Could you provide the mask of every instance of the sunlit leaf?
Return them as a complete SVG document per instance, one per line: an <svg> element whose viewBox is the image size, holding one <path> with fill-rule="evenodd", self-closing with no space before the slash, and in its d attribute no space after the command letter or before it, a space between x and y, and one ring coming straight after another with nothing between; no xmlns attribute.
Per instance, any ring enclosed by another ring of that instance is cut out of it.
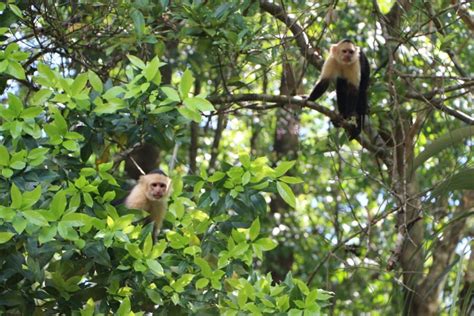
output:
<svg viewBox="0 0 474 316"><path fill-rule="evenodd" d="M388 14L393 6L396 2L396 0L377 0L377 3L380 10L383 15Z"/></svg>
<svg viewBox="0 0 474 316"><path fill-rule="evenodd" d="M134 65L140 69L144 69L146 66L144 62L139 58L135 56L128 54L127 57L133 65Z"/></svg>
<svg viewBox="0 0 474 316"><path fill-rule="evenodd" d="M102 93L103 91L103 84L99 76L94 72L90 70L88 72L88 79L93 89L99 93Z"/></svg>
<svg viewBox="0 0 474 316"><path fill-rule="evenodd" d="M278 177L282 176L283 175L290 169L293 167L296 161L281 161L275 169L275 176Z"/></svg>
<svg viewBox="0 0 474 316"><path fill-rule="evenodd" d="M181 102L179 101L181 100L177 92L174 88L168 87L161 87L162 90L166 95L169 99L177 102Z"/></svg>
<svg viewBox="0 0 474 316"><path fill-rule="evenodd" d="M10 232L0 232L0 244L3 244L9 241L15 234Z"/></svg>
<svg viewBox="0 0 474 316"><path fill-rule="evenodd" d="M201 116L199 112L192 110L186 107L179 107L178 110L179 113L184 117L188 119L197 123L200 123L201 121Z"/></svg>
<svg viewBox="0 0 474 316"><path fill-rule="evenodd" d="M183 102L185 105L190 106L199 110L200 111L213 111L215 110L213 106L208 100L202 98L196 97L192 97L194 98L185 98Z"/></svg>
<svg viewBox="0 0 474 316"><path fill-rule="evenodd" d="M292 190L286 183L278 181L277 184L277 189L279 194L285 202L295 209L296 206L296 200L294 194Z"/></svg>
<svg viewBox="0 0 474 316"><path fill-rule="evenodd" d="M194 78L192 72L188 69L186 69L181 79L179 86L179 90L181 94L182 97L185 98L187 97L192 86L194 81Z"/></svg>
<svg viewBox="0 0 474 316"><path fill-rule="evenodd" d="M255 240L258 236L260 232L260 223L259 218L256 218L251 225L249 229L249 236L251 241Z"/></svg>

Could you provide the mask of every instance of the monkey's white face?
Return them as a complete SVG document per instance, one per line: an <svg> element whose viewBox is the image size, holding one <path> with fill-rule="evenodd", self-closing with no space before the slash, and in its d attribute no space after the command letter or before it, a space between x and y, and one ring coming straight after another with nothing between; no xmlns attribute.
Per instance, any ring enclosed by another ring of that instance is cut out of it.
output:
<svg viewBox="0 0 474 316"><path fill-rule="evenodd" d="M170 183L171 182L169 178L165 176L158 174L149 174L144 176L140 177L140 181L145 183L146 191L146 195L148 199L153 201L159 200L168 195Z"/></svg>
<svg viewBox="0 0 474 316"><path fill-rule="evenodd" d="M357 61L358 56L357 55L357 49L353 44L349 43L342 43L337 46L337 54L338 60L340 63L347 64L351 64Z"/></svg>

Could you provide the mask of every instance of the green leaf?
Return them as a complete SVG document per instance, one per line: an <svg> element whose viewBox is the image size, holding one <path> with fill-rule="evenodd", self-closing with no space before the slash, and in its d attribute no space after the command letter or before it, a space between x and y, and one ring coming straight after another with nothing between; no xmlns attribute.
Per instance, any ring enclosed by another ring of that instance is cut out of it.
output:
<svg viewBox="0 0 474 316"><path fill-rule="evenodd" d="M175 283L171 285L173 289L175 289L176 292L180 293L184 291L184 287L188 285L192 280L195 276L196 275L190 274L183 274Z"/></svg>
<svg viewBox="0 0 474 316"><path fill-rule="evenodd" d="M187 97L192 86L194 81L194 78L192 72L188 69L186 69L181 79L181 81L179 85L179 89L180 93L184 100Z"/></svg>
<svg viewBox="0 0 474 316"><path fill-rule="evenodd" d="M283 295L276 298L276 304L280 312L284 312L288 310L290 306L289 297L288 295Z"/></svg>
<svg viewBox="0 0 474 316"><path fill-rule="evenodd" d="M302 183L303 181L302 179L298 177L283 176L279 178L279 180L285 182L285 183L294 184Z"/></svg>
<svg viewBox="0 0 474 316"><path fill-rule="evenodd" d="M22 204L21 208L23 209L27 209L32 207L41 197L42 189L41 185L37 185L37 187L33 190L28 192L24 192L22 196Z"/></svg>
<svg viewBox="0 0 474 316"><path fill-rule="evenodd" d="M115 99L109 99L110 103L101 103L100 101L98 105L96 102L93 102L97 104L97 105L93 112L95 112L99 114L111 114L116 112L121 109L125 108L125 102L122 100L114 98Z"/></svg>
<svg viewBox="0 0 474 316"><path fill-rule="evenodd" d="M88 77L88 75L84 73L78 75L75 79L71 86L71 96L75 96L79 94L85 87L87 83Z"/></svg>
<svg viewBox="0 0 474 316"><path fill-rule="evenodd" d="M18 234L20 234L24 231L28 224L28 222L24 217L20 216L16 216L12 222L12 225L15 230Z"/></svg>
<svg viewBox="0 0 474 316"><path fill-rule="evenodd" d="M48 66L43 63L39 63L38 66L38 71L40 75L41 76L45 78L46 78L48 83L55 83L56 81L56 75L54 71Z"/></svg>
<svg viewBox="0 0 474 316"><path fill-rule="evenodd" d="M154 58L153 58L151 62L148 63L148 64L143 71L143 74L147 81L152 81L155 77L159 70L160 63L158 58L156 57Z"/></svg>
<svg viewBox="0 0 474 316"><path fill-rule="evenodd" d="M286 183L278 181L277 184L277 189L279 194L285 202L289 205L294 208L296 207L296 199L292 190Z"/></svg>
<svg viewBox="0 0 474 316"><path fill-rule="evenodd" d="M10 164L10 168L17 170L21 170L25 168L26 164L24 161L14 161L13 163L13 160Z"/></svg>
<svg viewBox="0 0 474 316"><path fill-rule="evenodd" d="M129 54L127 57L133 65L140 69L145 69L146 66L144 62L139 58L135 56Z"/></svg>
<svg viewBox="0 0 474 316"><path fill-rule="evenodd" d="M9 93L8 96L8 107L9 111L11 111L14 116L15 117L19 117L23 110L24 106L20 98L15 95L11 93Z"/></svg>
<svg viewBox="0 0 474 316"><path fill-rule="evenodd" d="M102 93L103 91L103 84L99 76L94 72L90 70L88 72L88 79L93 89L99 93Z"/></svg>
<svg viewBox="0 0 474 316"><path fill-rule="evenodd" d="M36 105L44 105L45 102L49 99L53 92L49 89L41 89L34 94L31 100L31 104Z"/></svg>
<svg viewBox="0 0 474 316"><path fill-rule="evenodd" d="M125 248L126 248L130 255L136 259L142 259L143 257L142 251L141 251L137 245L133 244L126 244Z"/></svg>
<svg viewBox="0 0 474 316"><path fill-rule="evenodd" d="M8 150L5 146L0 144L0 166L7 166L9 165L10 157Z"/></svg>
<svg viewBox="0 0 474 316"><path fill-rule="evenodd" d="M256 218L251 225L249 231L249 236L251 241L255 240L258 236L260 232L260 225L259 218Z"/></svg>
<svg viewBox="0 0 474 316"><path fill-rule="evenodd" d="M15 61L10 60L8 65L7 72L11 75L18 79L23 80L25 80L26 79L25 72L21 64Z"/></svg>
<svg viewBox="0 0 474 316"><path fill-rule="evenodd" d="M432 197L437 197L437 196L458 190L474 190L474 168L466 168L461 170L455 174L449 177L438 185L432 192Z"/></svg>
<svg viewBox="0 0 474 316"><path fill-rule="evenodd" d="M23 211L23 216L27 219L29 223L39 226L49 226L49 224L45 217L40 213L37 211L33 210L29 210L27 211Z"/></svg>
<svg viewBox="0 0 474 316"><path fill-rule="evenodd" d="M23 18L22 11L14 4L8 4L8 6L13 13L20 18Z"/></svg>
<svg viewBox="0 0 474 316"><path fill-rule="evenodd" d="M92 196L91 196L89 192L88 194L87 192L83 194L84 202L85 202L87 206L92 207L93 207L94 203Z"/></svg>
<svg viewBox="0 0 474 316"><path fill-rule="evenodd" d="M231 257L238 258L241 256L248 250L249 246L249 245L245 243L241 243L233 247L229 252L229 254Z"/></svg>
<svg viewBox="0 0 474 316"><path fill-rule="evenodd" d="M63 221L59 222L57 230L58 234L63 238L67 240L78 240L78 235L74 228L71 227L68 222L61 222Z"/></svg>
<svg viewBox="0 0 474 316"><path fill-rule="evenodd" d="M249 169L251 167L251 163L250 156L246 153L244 153L239 155L239 160L243 166L247 169Z"/></svg>
<svg viewBox="0 0 474 316"><path fill-rule="evenodd" d="M63 147L72 152L75 152L79 150L79 144L75 141L71 140L67 140L62 143Z"/></svg>
<svg viewBox="0 0 474 316"><path fill-rule="evenodd" d="M161 240L156 244L154 245L151 252L149 257L152 259L155 259L163 254L167 247L167 244L165 240Z"/></svg>
<svg viewBox="0 0 474 316"><path fill-rule="evenodd" d="M42 244L46 243L50 241L54 240L57 233L57 227L55 226L52 226L48 227L42 227L39 233L38 237L38 241Z"/></svg>
<svg viewBox="0 0 474 316"><path fill-rule="evenodd" d="M293 167L296 161L283 161L279 163L279 164L275 169L275 175L277 178L282 176L283 175L290 169Z"/></svg>
<svg viewBox="0 0 474 316"><path fill-rule="evenodd" d="M178 110L179 113L184 117L197 123L200 123L201 121L201 116L199 112L197 111L190 110L189 108L185 107L179 107Z"/></svg>
<svg viewBox="0 0 474 316"><path fill-rule="evenodd" d="M396 0L377 0L377 3L381 13L385 15L389 13L394 4L395 4Z"/></svg>
<svg viewBox="0 0 474 316"><path fill-rule="evenodd" d="M180 102L181 100L178 93L174 88L168 87L161 87L161 89L166 95L169 99L176 102Z"/></svg>
<svg viewBox="0 0 474 316"><path fill-rule="evenodd" d="M140 11L135 9L131 12L131 16L134 23L136 33L138 38L141 38L143 35L145 31L145 20L143 15Z"/></svg>
<svg viewBox="0 0 474 316"><path fill-rule="evenodd" d="M103 96L103 98L107 99L108 100L117 97L125 92L124 88L123 88L119 86L114 86L107 90Z"/></svg>
<svg viewBox="0 0 474 316"><path fill-rule="evenodd" d="M427 160L432 157L436 155L440 152L446 149L464 141L464 139L474 136L474 126L467 126L449 132L439 137L434 141L430 144L425 147L424 151L419 154L414 160L413 166L411 170L413 172Z"/></svg>
<svg viewBox="0 0 474 316"><path fill-rule="evenodd" d="M333 297L335 293L334 292L326 291L321 289L317 289L317 295L316 299L320 301L328 300L332 298Z"/></svg>
<svg viewBox="0 0 474 316"><path fill-rule="evenodd" d="M8 59L6 59L0 62L0 73L2 73L6 71L8 67L9 63Z"/></svg>
<svg viewBox="0 0 474 316"><path fill-rule="evenodd" d="M143 253L145 257L148 257L150 255L152 248L153 245L152 238L151 234L148 234L148 235L145 239L143 247Z"/></svg>
<svg viewBox="0 0 474 316"><path fill-rule="evenodd" d="M4 168L1 170L2 176L4 176L6 178L10 178L13 174L13 170L12 170L9 168Z"/></svg>
<svg viewBox="0 0 474 316"><path fill-rule="evenodd" d="M202 258L198 257L195 257L194 259L194 263L200 267L202 275L209 278L213 276L213 272L208 262Z"/></svg>
<svg viewBox="0 0 474 316"><path fill-rule="evenodd" d="M51 212L53 213L56 220L60 218L63 214L66 208L67 204L66 195L65 191L61 190L55 194L51 202L50 207L49 207Z"/></svg>
<svg viewBox="0 0 474 316"><path fill-rule="evenodd" d="M213 183L218 181L222 179L226 176L226 173L220 171L216 171L213 175L208 178L207 181Z"/></svg>
<svg viewBox="0 0 474 316"><path fill-rule="evenodd" d="M117 316L129 316L131 312L131 305L129 297L125 297L122 302L116 313Z"/></svg>
<svg viewBox="0 0 474 316"><path fill-rule="evenodd" d="M161 277L159 276L164 276L164 272L163 268L159 262L153 259L147 259L146 262L147 266L149 267L151 272L155 275Z"/></svg>
<svg viewBox="0 0 474 316"><path fill-rule="evenodd" d="M207 100L202 98L196 97L192 97L194 98L185 98L183 102L186 106L191 107L203 112L206 111L213 111L215 110L213 105Z"/></svg>
<svg viewBox="0 0 474 316"><path fill-rule="evenodd" d="M58 128L58 132L63 135L67 132L68 126L66 121L62 115L58 110L55 110L54 113L54 125Z"/></svg>
<svg viewBox="0 0 474 316"><path fill-rule="evenodd" d="M262 250L267 251L274 249L274 248L279 244L270 238L261 238L256 241L255 244L259 246Z"/></svg>
<svg viewBox="0 0 474 316"><path fill-rule="evenodd" d="M15 234L10 232L0 232L0 244L3 244L9 241Z"/></svg>
<svg viewBox="0 0 474 316"><path fill-rule="evenodd" d="M196 289L200 290L201 289L206 287L209 283L209 279L205 278L200 278L196 283Z"/></svg>
<svg viewBox="0 0 474 316"><path fill-rule="evenodd" d="M173 110L176 108L173 106L161 106L155 109L150 112L152 114L159 114L168 112Z"/></svg>
<svg viewBox="0 0 474 316"><path fill-rule="evenodd" d="M25 109L24 109L22 113L21 114L21 118L26 119L32 119L36 117L42 113L43 111L43 109L39 107L29 107Z"/></svg>
<svg viewBox="0 0 474 316"><path fill-rule="evenodd" d="M15 209L20 209L22 204L22 195L20 191L17 186L13 182L11 189L11 201L12 199L11 207Z"/></svg>
<svg viewBox="0 0 474 316"><path fill-rule="evenodd" d="M247 171L243 174L242 179L242 185L244 186L250 182L251 178L251 173L248 171Z"/></svg>

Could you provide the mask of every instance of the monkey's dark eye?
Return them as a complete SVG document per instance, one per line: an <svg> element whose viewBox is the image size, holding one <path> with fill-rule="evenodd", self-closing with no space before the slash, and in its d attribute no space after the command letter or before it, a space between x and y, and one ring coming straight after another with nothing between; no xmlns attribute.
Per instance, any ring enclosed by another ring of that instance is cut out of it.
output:
<svg viewBox="0 0 474 316"><path fill-rule="evenodd" d="M158 183L151 183L151 186L154 188L158 186L160 184Z"/></svg>
<svg viewBox="0 0 474 316"><path fill-rule="evenodd" d="M160 188L166 188L166 185L162 183L160 184Z"/></svg>

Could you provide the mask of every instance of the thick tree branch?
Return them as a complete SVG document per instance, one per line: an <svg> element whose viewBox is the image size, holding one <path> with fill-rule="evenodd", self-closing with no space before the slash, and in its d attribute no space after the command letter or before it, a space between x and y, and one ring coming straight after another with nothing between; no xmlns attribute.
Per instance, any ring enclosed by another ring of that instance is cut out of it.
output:
<svg viewBox="0 0 474 316"><path fill-rule="evenodd" d="M435 89L431 91L424 94L420 93L416 91L409 91L405 96L412 99L420 100L428 104L433 106L449 115L454 117L470 125L474 125L474 117L471 116L463 112L449 107L443 104L443 99L438 98L434 98L435 95L443 93L456 91L462 89L471 89L474 85L474 81L470 81L457 85L451 86L441 90Z"/></svg>
<svg viewBox="0 0 474 316"><path fill-rule="evenodd" d="M273 3L264 0L260 0L260 6L262 9L281 21L287 26L294 35L296 41L301 53L308 62L318 68L320 68L323 61L321 56L317 54L315 50L310 43L308 37L303 28L297 21L297 20L288 16L283 8Z"/></svg>
<svg viewBox="0 0 474 316"><path fill-rule="evenodd" d="M455 5L456 11L457 13L470 30L472 32L474 32L474 20L471 16L468 10L464 7L463 8L463 4L468 4L466 3L459 3L461 2L455 0L451 0L451 4Z"/></svg>
<svg viewBox="0 0 474 316"><path fill-rule="evenodd" d="M285 105L288 104L300 106L302 108L308 108L316 111L328 117L335 124L347 130L353 128L353 125L345 120L335 111L333 111L319 104L305 99L298 96L293 97L263 94L237 94L235 95L230 95L214 96L208 97L209 101L215 104L237 103L242 102L252 102L259 101L263 103L273 103ZM391 166L390 151L384 145L383 147L376 145L368 138L361 135L355 139L364 147L364 148L373 153L389 167ZM258 107L253 106L252 109L258 110Z"/></svg>

